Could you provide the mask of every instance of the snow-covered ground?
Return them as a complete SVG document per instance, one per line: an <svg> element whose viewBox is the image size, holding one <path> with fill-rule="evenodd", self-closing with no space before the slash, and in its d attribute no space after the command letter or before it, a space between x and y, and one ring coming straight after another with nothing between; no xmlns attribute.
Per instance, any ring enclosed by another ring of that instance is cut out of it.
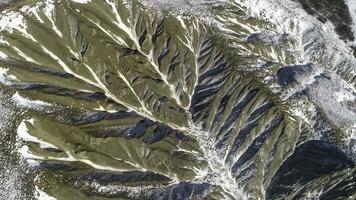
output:
<svg viewBox="0 0 356 200"><path fill-rule="evenodd" d="M345 0L349 8L349 11L353 21L353 25L352 29L354 33L355 37L356 37L356 1L354 0Z"/></svg>

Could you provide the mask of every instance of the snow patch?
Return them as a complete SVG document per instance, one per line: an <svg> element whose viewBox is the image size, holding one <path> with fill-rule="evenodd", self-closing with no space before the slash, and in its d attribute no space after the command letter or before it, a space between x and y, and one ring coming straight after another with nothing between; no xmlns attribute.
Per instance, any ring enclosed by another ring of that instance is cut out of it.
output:
<svg viewBox="0 0 356 200"><path fill-rule="evenodd" d="M17 131L18 137L25 141L39 143L41 148L50 148L57 149L57 147L36 137L30 134L28 129L26 123L30 123L33 124L33 119L25 121L22 121L18 127Z"/></svg>
<svg viewBox="0 0 356 200"><path fill-rule="evenodd" d="M16 102L18 105L29 108L40 109L43 107L47 107L52 105L51 104L43 101L37 100L33 100L26 98L22 96L17 92L12 96L12 100Z"/></svg>
<svg viewBox="0 0 356 200"><path fill-rule="evenodd" d="M91 0L71 0L72 2L84 4L91 2Z"/></svg>
<svg viewBox="0 0 356 200"><path fill-rule="evenodd" d="M110 113L115 113L119 111L112 109L110 110L106 109L101 105L100 104L98 108L94 108L95 111L102 111Z"/></svg>
<svg viewBox="0 0 356 200"><path fill-rule="evenodd" d="M8 82L7 79L7 74L8 70L9 69L5 68L0 67L0 83L6 84Z"/></svg>
<svg viewBox="0 0 356 200"><path fill-rule="evenodd" d="M306 123L311 124L310 121L307 116L306 113L299 109L294 109L292 110L291 110L293 115L301 119L306 122Z"/></svg>
<svg viewBox="0 0 356 200"><path fill-rule="evenodd" d="M37 200L55 200L57 199L49 195L43 191L41 190L36 186L35 189L35 195L37 198Z"/></svg>
<svg viewBox="0 0 356 200"><path fill-rule="evenodd" d="M235 0L236 6L244 6L252 16L269 21L276 26L275 33L286 33L297 40L297 51L295 54L299 63L314 63L321 55L325 50L324 61L328 69L335 71L346 71L352 75L356 75L356 61L352 54L352 50L350 46L342 41L339 36L335 31L334 25L329 21L325 23L319 22L315 17L311 16L302 9L298 3L284 0L244 0L246 1ZM339 65L346 62L346 65L342 70Z"/></svg>
<svg viewBox="0 0 356 200"><path fill-rule="evenodd" d="M0 30L6 30L10 32L11 32L15 29L20 31L21 32L25 32L26 30L26 24L24 23L23 16L22 14L16 12L10 11L11 12L7 12L0 15Z"/></svg>
<svg viewBox="0 0 356 200"><path fill-rule="evenodd" d="M355 100L356 96L354 95L356 94L351 91L344 88L340 88L340 90L333 93L334 97L335 98L337 102L351 101Z"/></svg>
<svg viewBox="0 0 356 200"><path fill-rule="evenodd" d="M7 58L8 56L4 53L0 51L0 58Z"/></svg>
<svg viewBox="0 0 356 200"><path fill-rule="evenodd" d="M351 127L351 131L349 132L351 132L350 137L350 139L352 139L356 140L356 123Z"/></svg>
<svg viewBox="0 0 356 200"><path fill-rule="evenodd" d="M355 38L356 36L356 1L354 0L346 0L346 2L348 6L351 18L352 18L353 24L352 29L354 33Z"/></svg>
<svg viewBox="0 0 356 200"><path fill-rule="evenodd" d="M18 152L24 159L29 160L27 159L34 160L51 160L62 161L66 161L70 162L77 161L76 159L70 156L66 157L55 157L47 156L45 157L33 154L29 148L29 147L25 145L18 149Z"/></svg>

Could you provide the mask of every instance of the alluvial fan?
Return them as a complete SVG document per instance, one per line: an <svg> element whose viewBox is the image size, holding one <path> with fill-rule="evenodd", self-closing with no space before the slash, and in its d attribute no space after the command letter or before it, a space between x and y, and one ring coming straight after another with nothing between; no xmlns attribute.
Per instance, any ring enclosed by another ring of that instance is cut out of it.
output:
<svg viewBox="0 0 356 200"><path fill-rule="evenodd" d="M327 19L319 21L305 12L299 4L265 0L223 1L179 1L175 2L155 0L148 1L128 0L23 0L15 3L0 13L0 84L10 93L11 98L23 111L17 115L16 150L31 168L33 185L28 199L242 199L356 199L356 137L356 60L352 53L352 43L340 39Z"/></svg>

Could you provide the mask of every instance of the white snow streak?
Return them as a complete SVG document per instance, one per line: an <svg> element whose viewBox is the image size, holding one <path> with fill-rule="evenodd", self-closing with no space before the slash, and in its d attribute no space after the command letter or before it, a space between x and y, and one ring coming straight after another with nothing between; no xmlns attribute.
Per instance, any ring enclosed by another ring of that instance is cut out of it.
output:
<svg viewBox="0 0 356 200"><path fill-rule="evenodd" d="M12 100L13 100L19 105L24 107L33 108L39 108L39 109L43 107L51 106L51 104L43 101L37 100L33 100L26 98L22 96L17 92L12 96Z"/></svg>

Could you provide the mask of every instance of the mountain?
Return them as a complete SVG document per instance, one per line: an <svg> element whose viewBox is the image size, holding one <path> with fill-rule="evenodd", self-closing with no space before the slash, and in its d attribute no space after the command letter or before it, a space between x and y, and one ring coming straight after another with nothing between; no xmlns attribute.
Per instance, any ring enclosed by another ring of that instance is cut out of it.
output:
<svg viewBox="0 0 356 200"><path fill-rule="evenodd" d="M9 128L3 135L6 139L0 146L6 156L15 160L25 175L2 183L3 187L19 178L22 184L13 198L67 199L343 199L355 197L356 180L355 155L356 109L356 61L353 55L353 19L347 3L342 1L284 1L276 0L214 1L62 0L25 0L15 2L2 11L0 17L0 78L3 103L0 107L4 121L0 126ZM4 169L4 177L10 176Z"/></svg>

